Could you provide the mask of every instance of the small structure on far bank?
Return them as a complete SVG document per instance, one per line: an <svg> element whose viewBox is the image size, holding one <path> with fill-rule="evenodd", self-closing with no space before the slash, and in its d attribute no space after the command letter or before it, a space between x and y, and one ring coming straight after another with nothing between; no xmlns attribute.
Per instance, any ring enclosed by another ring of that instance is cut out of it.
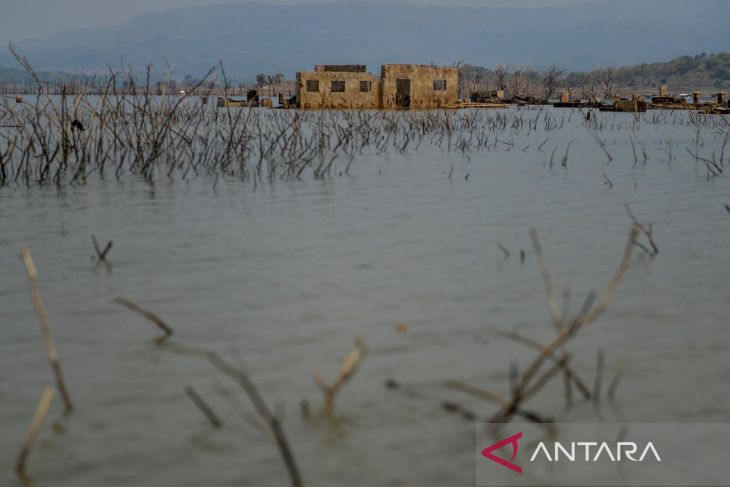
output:
<svg viewBox="0 0 730 487"><path fill-rule="evenodd" d="M638 95L634 95L631 99L614 99L613 106L601 107L600 111L622 112L633 113L642 113L647 111L647 102Z"/></svg>
<svg viewBox="0 0 730 487"><path fill-rule="evenodd" d="M296 92L296 101L299 108L305 108L414 109L431 109L452 106L457 103L458 81L458 68L408 64L387 64L382 66L380 79L367 72L366 65L316 65L314 71L297 73Z"/></svg>
<svg viewBox="0 0 730 487"><path fill-rule="evenodd" d="M560 101L553 103L553 107L566 108L597 108L601 111L610 112L617 112L640 113L645 112L649 109L672 110L698 110L703 113L714 114L730 114L730 103L727 102L726 93L720 92L712 95L716 101L703 101L702 93L697 91L691 93L691 100L689 94L683 94L675 95L670 92L668 86L662 85L659 89L659 94L655 95L650 93L643 96L637 93L630 98L617 95L603 99L594 98L590 99L573 99L570 88L560 94Z"/></svg>
<svg viewBox="0 0 730 487"><path fill-rule="evenodd" d="M667 86L662 84L659 91L659 96L655 96L651 98L650 108L655 109L688 110L704 109L709 108L715 108L713 103L706 104L702 104L702 93L695 91L691 93L691 100L687 99L689 95L684 94L680 95L675 95L671 94ZM720 103L721 97L718 93L718 102Z"/></svg>

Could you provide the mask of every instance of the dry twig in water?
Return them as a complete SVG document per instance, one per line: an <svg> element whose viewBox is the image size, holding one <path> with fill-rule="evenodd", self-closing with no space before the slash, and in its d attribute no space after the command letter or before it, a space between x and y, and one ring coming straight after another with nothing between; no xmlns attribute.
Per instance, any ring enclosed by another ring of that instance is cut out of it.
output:
<svg viewBox="0 0 730 487"><path fill-rule="evenodd" d="M173 330L158 316L154 313L127 299L118 297L114 299L114 301L141 315L158 327L164 332L166 338L173 334Z"/></svg>
<svg viewBox="0 0 730 487"><path fill-rule="evenodd" d="M607 391L607 396L609 399L613 399L619 383L622 378L623 374L623 370L619 369L614 376L609 385Z"/></svg>
<svg viewBox="0 0 730 487"><path fill-rule="evenodd" d="M195 390L192 386L188 386L185 390L186 393L208 420L214 428L220 428L222 422L212 409L207 403Z"/></svg>
<svg viewBox="0 0 730 487"><path fill-rule="evenodd" d="M451 389L456 390L465 394L488 401L501 406L508 405L510 401L502 396L493 392L473 386L464 382L456 380L450 380L446 382L446 386ZM518 409L514 413L532 422L543 424L552 423L553 420L533 411Z"/></svg>
<svg viewBox="0 0 730 487"><path fill-rule="evenodd" d="M590 134L591 135L607 157L609 162L613 161L613 158L606 148L606 142L602 139L599 136L594 130L588 129L588 130Z"/></svg>
<svg viewBox="0 0 730 487"><path fill-rule="evenodd" d="M44 342L56 383L62 398L66 411L71 412L74 407L66 386L62 373L59 358L51 335L48 315L40 295L40 289L38 281L38 273L34 263L30 252L27 247L21 246L20 252L22 260L25 266L31 285L32 300L41 328Z"/></svg>
<svg viewBox="0 0 730 487"><path fill-rule="evenodd" d="M628 204L624 204L625 207L629 216L632 220L635 227L639 230L646 236L650 246L651 250L647 249L644 245L639 242L635 242L635 244L647 253L650 257L654 257L659 253L658 248L656 244L653 239L653 228L652 224L641 224L631 210Z"/></svg>
<svg viewBox="0 0 730 487"><path fill-rule="evenodd" d="M237 382L248 396L257 413L265 422L273 435L289 474L292 487L302 487L302 480L293 453L280 422L263 399L255 385L247 375L224 359L218 354L205 348L176 344L167 344L162 347L169 351L183 355L204 359L217 369Z"/></svg>
<svg viewBox="0 0 730 487"><path fill-rule="evenodd" d="M106 257L111 249L113 245L113 241L109 241L102 251L95 236L93 233L91 237L97 259L97 263L106 262Z"/></svg>
<svg viewBox="0 0 730 487"><path fill-rule="evenodd" d="M555 294L553 282L547 266L537 232L534 228L530 228L529 232L534 249L539 261L540 270L543 280L548 302L548 307L551 314L556 332L559 336L564 330L564 317L559 310ZM568 365L569 361L568 356L561 345L561 358L560 363L564 364L564 380L566 408L569 408L572 404L572 398L571 379L577 379L577 375L571 372ZM587 392L581 383L577 383L578 386L585 397Z"/></svg>
<svg viewBox="0 0 730 487"><path fill-rule="evenodd" d="M563 367L567 379L574 384L586 399L590 399L591 395L591 392L572 367L566 362ZM540 343L527 337L525 337L515 332L509 332L501 333L500 331L499 335L534 349L542 353L545 347ZM550 354L548 358L555 363L560 363L561 357L559 357L554 354Z"/></svg>
<svg viewBox="0 0 730 487"><path fill-rule="evenodd" d="M41 428L48 410L52 402L54 394L52 386L46 386L41 397L36 411L30 425L18 456L15 469L20 476L25 476L27 460L34 445L37 435Z"/></svg>
<svg viewBox="0 0 730 487"><path fill-rule="evenodd" d="M505 259L509 258L510 257L510 253L502 244L498 244L498 248L504 253Z"/></svg>
<svg viewBox="0 0 730 487"><path fill-rule="evenodd" d="M326 384L323 379L319 370L314 371L314 378L316 383L324 395L324 401L322 409L322 413L326 415L331 415L334 410L334 403L337 395L341 389L353 376L356 372L360 363L364 357L365 350L362 340L358 338L355 343L355 347L342 362L339 375L336 381L331 385Z"/></svg>

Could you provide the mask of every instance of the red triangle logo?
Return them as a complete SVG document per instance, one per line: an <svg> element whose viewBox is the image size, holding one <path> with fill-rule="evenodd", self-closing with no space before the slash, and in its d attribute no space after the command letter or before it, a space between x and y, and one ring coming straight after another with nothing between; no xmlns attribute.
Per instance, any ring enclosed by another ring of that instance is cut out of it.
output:
<svg viewBox="0 0 730 487"><path fill-rule="evenodd" d="M524 433L520 432L489 446L481 451L481 455L503 466L520 474L523 472L522 468L516 464L512 463L515 459L518 452L518 440L522 438L523 434ZM512 448L512 455L510 461L495 455L491 453L509 444L511 444Z"/></svg>

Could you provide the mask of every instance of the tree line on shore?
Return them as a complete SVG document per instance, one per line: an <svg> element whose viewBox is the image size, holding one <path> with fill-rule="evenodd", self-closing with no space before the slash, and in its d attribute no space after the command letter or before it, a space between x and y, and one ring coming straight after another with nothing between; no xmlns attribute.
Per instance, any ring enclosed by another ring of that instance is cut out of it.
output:
<svg viewBox="0 0 730 487"><path fill-rule="evenodd" d="M542 70L528 66L500 64L488 67L462 62L454 63L459 69L459 95L465 98L478 91L504 90L507 96L545 100L556 98L563 91L569 90L576 96L588 99L610 97L655 89L660 85L667 84L674 89L684 92L730 90L730 51L681 57L662 63L647 63L626 67L600 67L586 72L568 71L563 65L551 64ZM190 93L193 88L202 93L216 93L243 94L250 88L256 88L273 96L280 92L290 96L294 89L293 82L282 73L258 73L254 80L225 80L223 76L208 78L204 84L199 83L200 79L189 73L178 79L171 72L160 73L151 85L158 94L172 93L183 91ZM108 84L109 73L88 75L38 71L36 76L44 83L44 93L79 93L94 94L103 90ZM0 94L25 94L36 93L40 86L25 70L0 68ZM131 76L117 77L121 93L135 93L135 87L146 82Z"/></svg>
<svg viewBox="0 0 730 487"><path fill-rule="evenodd" d="M460 71L460 90L463 95L476 91L504 90L509 97L537 98L546 100L555 97L559 91L570 90L576 95L585 98L608 98L620 95L629 95L636 91L655 90L657 86L666 84L677 90L692 91L713 91L730 89L730 52L708 54L704 53L693 56L683 56L664 63L644 63L636 66L620 67L601 67L585 72L570 72L562 65L552 64L541 71L528 66L513 66L502 64L489 68L466 63L459 63Z"/></svg>

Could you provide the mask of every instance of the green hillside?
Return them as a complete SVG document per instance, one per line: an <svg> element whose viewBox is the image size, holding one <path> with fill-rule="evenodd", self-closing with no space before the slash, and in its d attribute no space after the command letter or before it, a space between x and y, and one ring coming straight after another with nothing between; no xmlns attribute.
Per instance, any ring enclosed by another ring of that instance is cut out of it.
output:
<svg viewBox="0 0 730 487"><path fill-rule="evenodd" d="M636 89L651 88L663 84L667 84L674 90L690 91L694 90L723 89L730 89L730 53L726 52L708 54L704 53L693 56L682 56L665 63L645 63L633 66L614 68L612 72L616 85L625 89ZM572 87L579 87L584 85L590 77L601 77L601 69L585 73L577 72L570 73L567 77L566 84Z"/></svg>

